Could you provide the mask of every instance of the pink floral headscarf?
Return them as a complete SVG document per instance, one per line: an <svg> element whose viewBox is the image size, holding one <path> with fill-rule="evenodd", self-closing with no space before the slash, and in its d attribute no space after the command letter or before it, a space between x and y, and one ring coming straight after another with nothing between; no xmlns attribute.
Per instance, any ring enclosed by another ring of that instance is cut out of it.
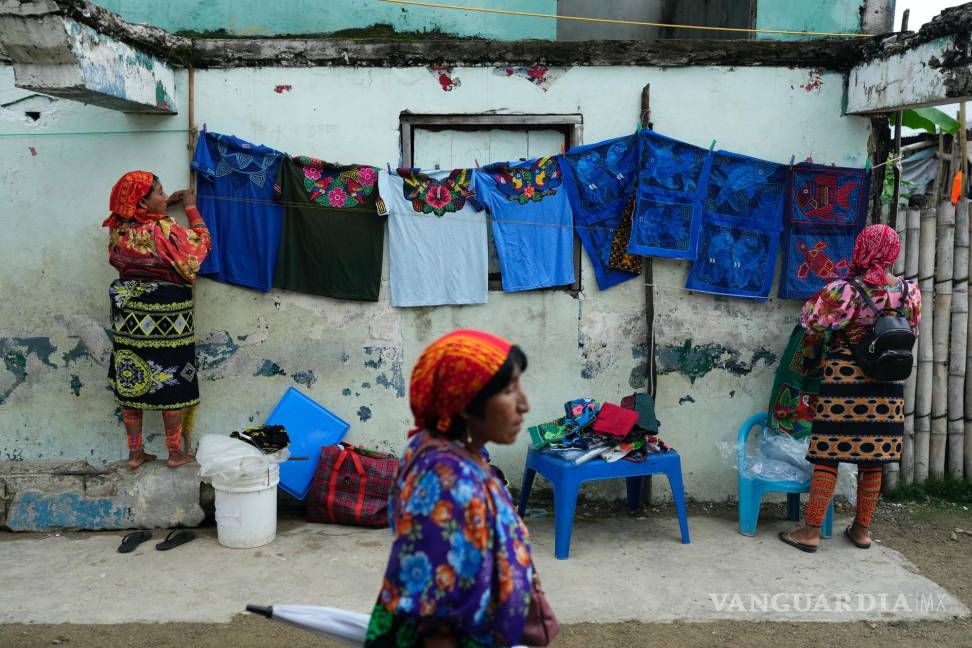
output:
<svg viewBox="0 0 972 648"><path fill-rule="evenodd" d="M867 227L860 233L856 239L852 257L850 270L853 275L863 278L865 282L877 286L888 285L886 272L897 258L900 252L900 239L895 230L885 224L875 224Z"/></svg>

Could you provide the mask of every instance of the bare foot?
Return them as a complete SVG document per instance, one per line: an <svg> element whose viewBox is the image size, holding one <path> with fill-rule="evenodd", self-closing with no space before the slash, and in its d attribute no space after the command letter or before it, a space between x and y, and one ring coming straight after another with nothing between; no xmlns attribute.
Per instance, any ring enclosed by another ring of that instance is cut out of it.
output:
<svg viewBox="0 0 972 648"><path fill-rule="evenodd" d="M815 547L819 545L820 541L820 529L806 526L789 532L789 537L798 542L804 545Z"/></svg>
<svg viewBox="0 0 972 648"><path fill-rule="evenodd" d="M860 526L855 522L848 528L847 533L853 541L859 545L870 545L871 541L868 529Z"/></svg>
<svg viewBox="0 0 972 648"><path fill-rule="evenodd" d="M167 462L167 466L171 468L175 468L195 461L195 457L180 450L170 451Z"/></svg>
<svg viewBox="0 0 972 648"><path fill-rule="evenodd" d="M129 458L127 463L129 470L135 470L145 462L154 461L157 457L154 455L146 453L143 448L136 450L130 451Z"/></svg>

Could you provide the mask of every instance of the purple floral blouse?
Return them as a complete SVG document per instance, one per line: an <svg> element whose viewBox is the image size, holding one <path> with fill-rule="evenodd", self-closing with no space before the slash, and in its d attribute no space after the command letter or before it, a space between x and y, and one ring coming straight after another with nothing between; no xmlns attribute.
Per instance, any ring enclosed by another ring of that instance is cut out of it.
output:
<svg viewBox="0 0 972 648"><path fill-rule="evenodd" d="M399 475L391 496L389 513L394 539L379 598L369 624L366 646L420 646L425 636L454 635L459 646L507 647L520 641L531 597L532 563L527 532L503 483L456 442L433 441L424 430L413 437L408 445L402 463L403 468L415 452L422 451L407 473Z"/></svg>

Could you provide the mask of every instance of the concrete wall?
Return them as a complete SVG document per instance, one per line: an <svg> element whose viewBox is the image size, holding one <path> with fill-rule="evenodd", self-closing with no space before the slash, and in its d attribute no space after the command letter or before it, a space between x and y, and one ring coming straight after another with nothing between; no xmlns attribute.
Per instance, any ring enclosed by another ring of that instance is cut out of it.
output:
<svg viewBox="0 0 972 648"><path fill-rule="evenodd" d="M225 30L228 34L261 35L326 33L345 29L367 27L376 23L387 23L402 31L439 29L464 36L481 36L503 40L532 39L653 39L658 37L658 28L588 23L376 3L369 0L287 0L283 11L278 3L268 3L261 0L168 0L164 2L147 2L143 0L96 0L96 4L118 13L128 22L153 24L171 31L189 30L202 31ZM746 26L750 3L743 0L724 0L717 2L674 0L613 0L609 3L589 0L530 0L511 1L467 0L450 4L529 12L661 22L668 20L690 24L727 21L733 26ZM860 32L862 6L884 17L893 5L892 0L750 0L756 3L756 27L799 31ZM674 37L733 38L730 33L680 31ZM760 38L798 38L763 33Z"/></svg>
<svg viewBox="0 0 972 648"><path fill-rule="evenodd" d="M847 33L861 33L861 9L863 5L874 3L863 0L830 0L826 2L814 2L787 0L757 0L756 27L762 29ZM772 34L757 34L757 38L764 38L788 40L799 40L807 37ZM892 4L884 0L883 4Z"/></svg>
<svg viewBox="0 0 972 648"><path fill-rule="evenodd" d="M556 34L556 20L511 16L378 3L371 0L286 0L282 2L267 2L263 0L166 0L162 2L147 2L143 0L96 0L96 4L119 14L128 22L153 24L169 31L189 30L202 32L220 30L239 35L262 35L329 33L347 29L368 27L377 23L390 24L400 31L422 31L435 29L464 36L479 36L501 40L536 39L554 39ZM557 0L466 0L452 4L542 13L557 13Z"/></svg>
<svg viewBox="0 0 972 648"><path fill-rule="evenodd" d="M456 327L473 326L497 332L523 345L531 360L524 380L532 405L528 425L559 416L564 401L581 395L614 401L646 384L644 286L637 279L605 292L598 291L585 256L580 295L551 291L522 294L491 293L488 306L395 309L390 306L386 267L380 303L357 304L277 291L265 294L202 280L197 289L197 324L202 400L197 431L223 433L264 419L287 387L296 385L352 424L348 439L372 447L400 450L411 419L405 393L411 366L426 343ZM462 84L444 93L436 76L423 68L259 68L196 71L196 118L211 128L294 153L308 153L330 160L384 165L399 162L399 113L582 113L585 141L592 142L630 132L638 114L641 88L650 81L654 124L662 132L706 147L716 137L717 146L779 161L812 157L816 162L862 166L870 129L867 119L841 116L842 76L780 67L705 68L573 67L545 90L516 77L497 76L490 67L453 69ZM104 379L109 350L107 288L114 272L106 262L106 232L100 228L112 183L127 169L152 168L171 191L187 182L186 117L131 116L64 101L47 104L37 122L24 115L8 70L0 69L0 95L11 106L0 111L0 132L28 134L0 139L0 188L6 232L0 239L0 291L4 302L0 323L0 457L27 459L86 458L97 464L120 459L126 452L121 421ZM719 454L719 444L732 443L741 420L765 405L775 363L800 304L773 300L765 304L685 293L686 264L661 260L654 264L659 413L663 437L683 454L688 494L699 499L721 500L735 493L735 472ZM528 440L524 434L515 446L497 449L498 462L517 485ZM47 132L167 130L158 134L51 135ZM147 416L150 449L162 449L158 416ZM186 106L185 72L177 73L175 101ZM290 92L274 92L280 83L292 86Z"/></svg>

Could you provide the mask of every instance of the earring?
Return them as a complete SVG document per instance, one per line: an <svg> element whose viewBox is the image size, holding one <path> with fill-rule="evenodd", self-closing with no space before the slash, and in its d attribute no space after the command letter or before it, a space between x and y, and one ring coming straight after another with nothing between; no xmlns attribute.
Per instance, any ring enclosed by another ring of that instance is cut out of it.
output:
<svg viewBox="0 0 972 648"><path fill-rule="evenodd" d="M467 446L471 444L473 439L471 433L467 431L465 443Z"/></svg>

